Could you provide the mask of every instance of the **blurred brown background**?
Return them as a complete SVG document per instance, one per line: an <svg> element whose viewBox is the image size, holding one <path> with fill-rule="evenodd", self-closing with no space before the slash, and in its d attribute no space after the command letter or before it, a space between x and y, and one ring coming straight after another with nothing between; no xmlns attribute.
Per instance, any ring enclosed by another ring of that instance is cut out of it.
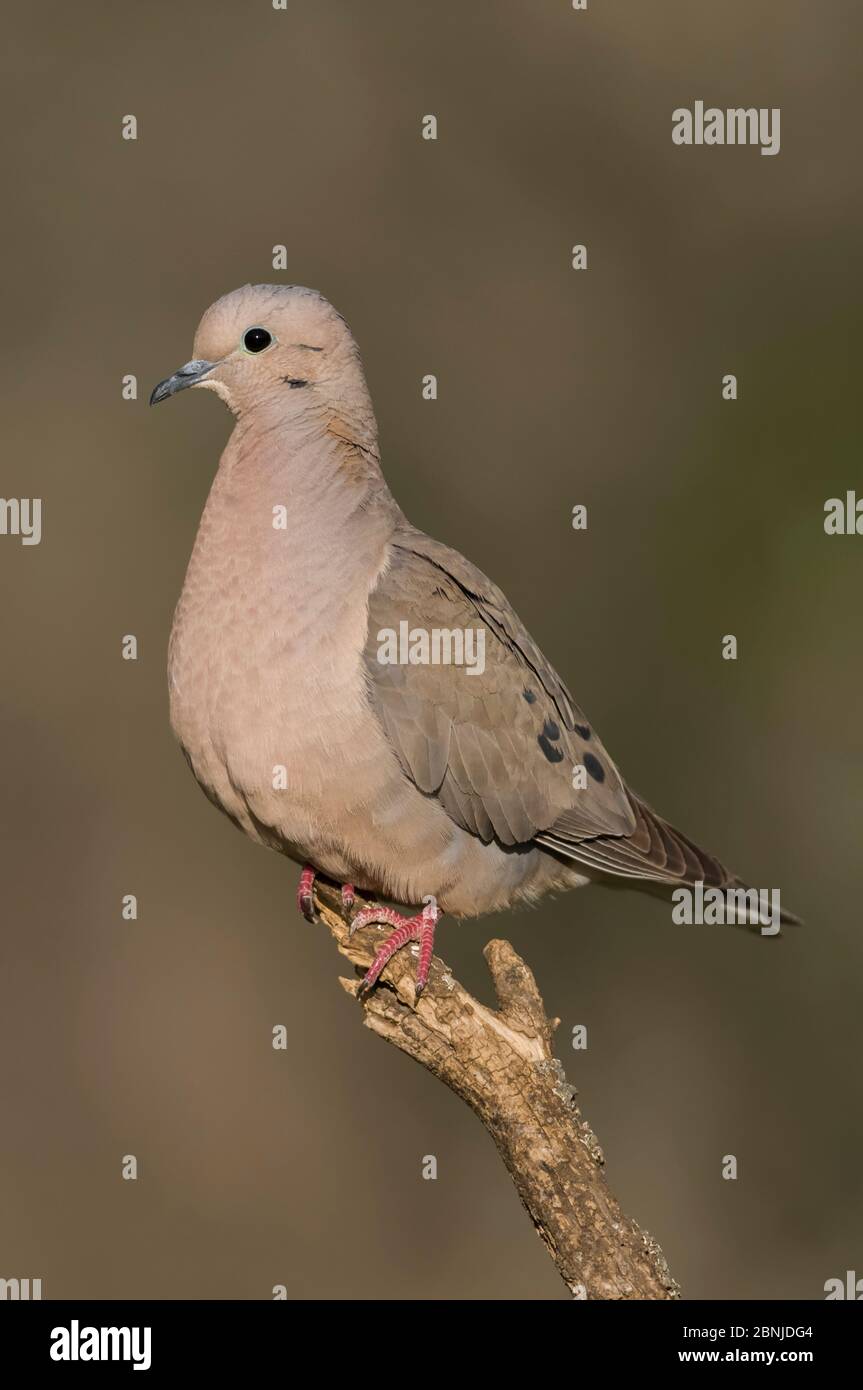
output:
<svg viewBox="0 0 863 1390"><path fill-rule="evenodd" d="M6 254L2 495L43 497L42 545L2 537L2 934L0 938L0 1276L42 1277L45 1296L267 1298L277 1282L293 1297L566 1297L479 1122L434 1079L368 1034L336 982L344 968L325 932L305 926L294 909L297 869L247 842L202 797L169 733L164 666L170 618L229 415L203 391L148 413L148 389L189 357L195 323L212 299L246 281L284 280L319 287L346 315L364 352L390 485L415 523L464 551L499 582L574 691L632 784L672 820L808 920L776 941L716 927L675 927L659 901L590 889L522 915L441 928L439 950L468 986L488 997L481 946L504 933L534 968L621 1204L659 1239L688 1297L823 1297L824 1280L863 1267L863 1118L859 1101L862 934L858 895L861 740L860 580L863 538L824 536L824 499L858 488L861 216L858 59L863 22L852 0L592 2L582 15L565 0L315 0L315 4L122 2L24 7L4 31ZM781 153L673 146L670 112L701 97L709 104L781 107ZM572 243L588 244L588 273L569 269ZM122 634L139 636L139 662L120 660ZM590 506L587 534L570 530L574 503ZM720 400L723 373L739 376L737 404ZM720 637L738 635L740 660L720 660ZM421 400L420 377L439 375L439 401ZM590 1030L586 1054L567 1046L574 1023ZM121 377L138 375L139 401L121 401ZM438 143L419 138L425 113L439 117ZM273 244L288 245L288 273L272 272ZM139 921L120 919L125 893L139 895ZM120 1178L125 1153L140 1160L137 1184ZM126 113L140 122L136 144L119 138ZM725 1153L738 1156L738 1182L720 1178ZM421 1180L424 1154L438 1156L438 1181ZM274 1024L287 1025L288 1052L271 1049Z"/></svg>

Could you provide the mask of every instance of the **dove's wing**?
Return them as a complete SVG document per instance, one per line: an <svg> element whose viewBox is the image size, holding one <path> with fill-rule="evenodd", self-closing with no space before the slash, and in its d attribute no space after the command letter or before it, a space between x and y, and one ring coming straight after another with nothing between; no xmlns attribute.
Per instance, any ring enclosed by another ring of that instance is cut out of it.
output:
<svg viewBox="0 0 863 1390"><path fill-rule="evenodd" d="M390 562L369 599L369 630L365 656L373 702L404 770L422 792L438 798L454 821L487 842L494 838L505 846L525 845L552 826L561 837L575 841L600 835L625 836L635 828L636 818L620 775L590 725L511 608L502 592L458 553L407 527L392 541ZM451 664L401 664L380 660L389 633L427 633L432 654L433 633L483 634L484 670ZM581 765L585 787L574 786L573 769Z"/></svg>
<svg viewBox="0 0 863 1390"><path fill-rule="evenodd" d="M510 847L534 842L600 876L669 884L702 881L709 886L740 887L743 882L630 791L589 723L500 590L462 555L407 526L392 540L390 562L369 599L369 626L365 657L373 703L405 772L423 793L437 797L454 821L478 837ZM410 632L484 632L484 669L469 674L466 665L386 663L379 659L385 634L399 632L401 623ZM577 766L585 770L579 782L572 775Z"/></svg>

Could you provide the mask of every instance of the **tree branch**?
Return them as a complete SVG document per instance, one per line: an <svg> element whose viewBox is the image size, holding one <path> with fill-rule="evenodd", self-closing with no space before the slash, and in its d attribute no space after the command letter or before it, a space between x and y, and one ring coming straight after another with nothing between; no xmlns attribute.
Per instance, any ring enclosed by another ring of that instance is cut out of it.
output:
<svg viewBox="0 0 863 1390"><path fill-rule="evenodd" d="M680 1296L658 1244L621 1211L604 1178L602 1149L576 1104L575 1093L552 1049L552 1035L560 1020L549 1020L531 971L505 940L491 940L484 950L500 1008L493 1011L468 994L438 957L434 958L428 986L416 1007L413 982L417 956L409 949L396 953L364 1005L364 1025L418 1061L466 1101L489 1131L542 1240L573 1296L580 1299L672 1299ZM338 892L319 880L315 887L317 906L341 953L363 971L369 966L381 938L380 929L370 925L349 938ZM360 979L339 981L355 997Z"/></svg>

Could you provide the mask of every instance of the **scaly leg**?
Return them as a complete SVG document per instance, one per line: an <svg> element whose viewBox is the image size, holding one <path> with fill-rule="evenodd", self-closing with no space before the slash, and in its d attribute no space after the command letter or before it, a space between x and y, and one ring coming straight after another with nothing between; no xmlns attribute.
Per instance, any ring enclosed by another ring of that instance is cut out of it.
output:
<svg viewBox="0 0 863 1390"><path fill-rule="evenodd" d="M407 917L392 909L381 907L364 908L350 923L350 934L360 928L374 923L390 925L395 929L385 940L376 954L371 966L362 980L357 997L361 1000L366 997L377 980L382 970L395 953L409 942L415 940L419 942L419 957L415 981L415 998L419 998L427 983L433 953L435 928L442 913L434 902L427 904L417 916Z"/></svg>
<svg viewBox="0 0 863 1390"><path fill-rule="evenodd" d="M305 865L302 870L298 887L297 900L298 909L309 923L315 923L317 919L314 906L314 885L317 873L311 865ZM343 884L341 888L342 906L350 925L355 895L354 887L350 884Z"/></svg>

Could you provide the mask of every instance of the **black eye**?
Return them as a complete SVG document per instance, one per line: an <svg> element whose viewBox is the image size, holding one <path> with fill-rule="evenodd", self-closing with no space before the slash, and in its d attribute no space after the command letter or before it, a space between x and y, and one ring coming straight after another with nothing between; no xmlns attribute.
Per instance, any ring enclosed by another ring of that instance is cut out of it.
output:
<svg viewBox="0 0 863 1390"><path fill-rule="evenodd" d="M251 353L259 353L268 347L272 342L272 336L266 329L259 327L252 327L244 333L243 342L244 348Z"/></svg>

